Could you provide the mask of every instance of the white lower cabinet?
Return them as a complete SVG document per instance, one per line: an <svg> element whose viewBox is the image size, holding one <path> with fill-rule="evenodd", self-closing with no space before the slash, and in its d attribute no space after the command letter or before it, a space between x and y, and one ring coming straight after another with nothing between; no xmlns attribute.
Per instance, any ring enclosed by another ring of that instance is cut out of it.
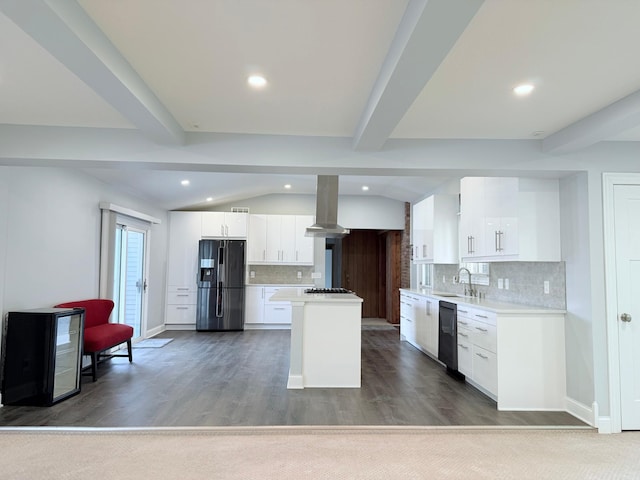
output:
<svg viewBox="0 0 640 480"><path fill-rule="evenodd" d="M458 369L470 383L497 401L498 410L565 410L566 386L564 314L555 312L517 310L495 313L458 304Z"/></svg>
<svg viewBox="0 0 640 480"><path fill-rule="evenodd" d="M438 300L434 298L413 293L400 292L400 330L402 338L421 350L437 359L438 355L438 347L439 325L438 308L439 304Z"/></svg>
<svg viewBox="0 0 640 480"><path fill-rule="evenodd" d="M254 286L248 285L245 289L245 327L250 329L273 328L290 328L292 311L290 302L275 302L270 300L271 296L275 294L280 288L309 288L313 285L302 285Z"/></svg>
<svg viewBox="0 0 640 480"><path fill-rule="evenodd" d="M459 305L457 310L458 320L457 326L458 330L458 369L469 380L486 393L496 399L497 393L497 360L496 356L497 346L496 314Z"/></svg>
<svg viewBox="0 0 640 480"><path fill-rule="evenodd" d="M260 286L245 286L245 326L264 323L264 287Z"/></svg>

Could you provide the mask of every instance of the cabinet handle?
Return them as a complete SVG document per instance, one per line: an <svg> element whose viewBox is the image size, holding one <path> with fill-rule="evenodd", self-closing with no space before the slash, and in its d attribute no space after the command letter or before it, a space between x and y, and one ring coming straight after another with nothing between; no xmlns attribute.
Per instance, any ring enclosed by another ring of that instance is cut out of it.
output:
<svg viewBox="0 0 640 480"><path fill-rule="evenodd" d="M175 308L178 309L187 310L190 308L188 307L182 307L178 306L178 307Z"/></svg>
<svg viewBox="0 0 640 480"><path fill-rule="evenodd" d="M481 318L488 319L488 316L479 314L475 314L475 316Z"/></svg>
<svg viewBox="0 0 640 480"><path fill-rule="evenodd" d="M224 236L224 225L220 225L221 231L221 236Z"/></svg>
<svg viewBox="0 0 640 480"><path fill-rule="evenodd" d="M483 328L477 327L475 327L477 331L478 330L482 332L488 332L488 330Z"/></svg>
<svg viewBox="0 0 640 480"><path fill-rule="evenodd" d="M502 251L504 250L502 246L502 237L504 233L505 232L499 231L497 232L498 238L498 251Z"/></svg>
<svg viewBox="0 0 640 480"><path fill-rule="evenodd" d="M469 348L468 346L458 343L458 347L462 348L466 350L470 349Z"/></svg>
<svg viewBox="0 0 640 480"><path fill-rule="evenodd" d="M422 245L423 249L423 258L426 258L427 256L426 252L427 250L427 245L425 244Z"/></svg>
<svg viewBox="0 0 640 480"><path fill-rule="evenodd" d="M428 300L426 303L426 315L429 316L431 315L430 303Z"/></svg>
<svg viewBox="0 0 640 480"><path fill-rule="evenodd" d="M489 357L484 355L480 353L476 353L476 355L483 359L487 360Z"/></svg>
<svg viewBox="0 0 640 480"><path fill-rule="evenodd" d="M285 310L285 307L274 307L274 310Z"/></svg>
<svg viewBox="0 0 640 480"><path fill-rule="evenodd" d="M468 323L460 320L458 320L458 324L460 324L466 326L468 325Z"/></svg>
<svg viewBox="0 0 640 480"><path fill-rule="evenodd" d="M177 290L182 291L187 291L190 289L188 288L184 288L178 287Z"/></svg>
<svg viewBox="0 0 640 480"><path fill-rule="evenodd" d="M180 297L187 297L190 295L186 294L178 294L175 296Z"/></svg>
<svg viewBox="0 0 640 480"><path fill-rule="evenodd" d="M498 231L494 231L494 239L495 251L498 252L499 250L499 244L498 235Z"/></svg>
<svg viewBox="0 0 640 480"><path fill-rule="evenodd" d="M296 251L296 263L298 261L298 257L299 257L298 253L299 253L297 249Z"/></svg>
<svg viewBox="0 0 640 480"><path fill-rule="evenodd" d="M458 335L464 337L464 338L468 338L468 335L460 332L458 332Z"/></svg>
<svg viewBox="0 0 640 480"><path fill-rule="evenodd" d="M468 312L469 311L459 309L456 311L467 314ZM466 326L466 323L465 324Z"/></svg>

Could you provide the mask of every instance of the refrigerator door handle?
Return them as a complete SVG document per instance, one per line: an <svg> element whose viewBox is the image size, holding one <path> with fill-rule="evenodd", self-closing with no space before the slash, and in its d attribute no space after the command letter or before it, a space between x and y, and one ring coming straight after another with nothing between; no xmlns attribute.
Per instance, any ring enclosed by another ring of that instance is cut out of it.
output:
<svg viewBox="0 0 640 480"><path fill-rule="evenodd" d="M222 282L218 282L217 294L216 307L216 316L219 318L223 317L224 311L223 298L224 300L223 289L223 284Z"/></svg>

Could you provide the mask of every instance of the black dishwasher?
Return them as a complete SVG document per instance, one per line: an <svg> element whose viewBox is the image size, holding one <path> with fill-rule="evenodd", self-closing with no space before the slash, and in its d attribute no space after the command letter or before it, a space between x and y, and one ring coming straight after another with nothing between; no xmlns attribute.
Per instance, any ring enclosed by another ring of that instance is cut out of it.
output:
<svg viewBox="0 0 640 480"><path fill-rule="evenodd" d="M438 359L445 364L448 373L452 374L454 377L463 379L465 377L458 372L457 339L457 304L444 301L439 301L439 338Z"/></svg>

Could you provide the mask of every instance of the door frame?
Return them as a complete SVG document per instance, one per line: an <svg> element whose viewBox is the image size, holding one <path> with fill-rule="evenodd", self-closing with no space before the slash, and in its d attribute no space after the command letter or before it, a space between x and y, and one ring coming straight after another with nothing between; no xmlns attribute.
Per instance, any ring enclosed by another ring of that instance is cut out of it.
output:
<svg viewBox="0 0 640 480"><path fill-rule="evenodd" d="M606 316L607 348L610 420L610 425L606 433L618 433L622 431L621 395L620 391L621 385L619 337L617 313L617 283L615 233L615 205L614 201L615 187L621 185L640 186L640 174L635 173L602 173L603 191L603 231L605 270L605 308Z"/></svg>
<svg viewBox="0 0 640 480"><path fill-rule="evenodd" d="M99 205L101 212L101 237L99 271L100 271L99 292L100 298L113 298L114 271L113 264L115 249L115 232L117 224L127 225L140 230L145 230L145 247L144 270L147 276L150 270L151 246L151 225L160 224L160 220L151 216L134 210L109 203L104 202ZM143 299L140 340L146 338L147 332L148 294L151 281L147 278L148 287Z"/></svg>

